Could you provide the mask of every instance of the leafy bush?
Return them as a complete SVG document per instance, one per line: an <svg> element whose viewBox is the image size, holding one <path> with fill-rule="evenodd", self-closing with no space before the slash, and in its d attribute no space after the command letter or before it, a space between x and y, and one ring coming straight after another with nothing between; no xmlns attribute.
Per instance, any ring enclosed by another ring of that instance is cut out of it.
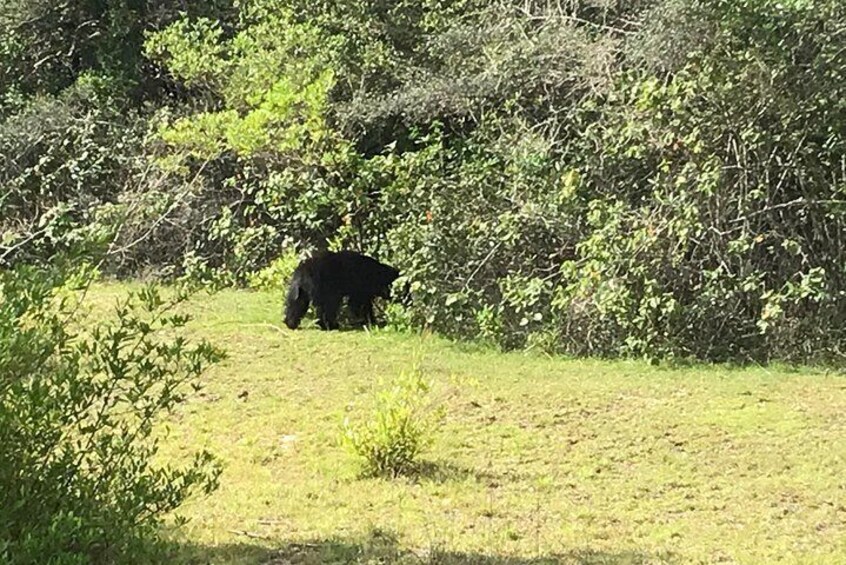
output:
<svg viewBox="0 0 846 565"><path fill-rule="evenodd" d="M281 256L274 260L265 268L249 276L249 286L254 289L259 290L275 290L277 291L286 289L295 270L299 263L299 256L293 248L288 248Z"/></svg>
<svg viewBox="0 0 846 565"><path fill-rule="evenodd" d="M102 204L113 201L130 179L138 144L137 138L144 128L134 116L121 116L114 99L115 84L86 75L60 96L39 98L27 104L18 113L0 122L0 185L3 189L0 219L1 246L11 247L32 234L39 234L39 247L29 249L39 257L46 257L90 237L96 232L111 233L115 228L114 224L104 225L98 222L97 211Z"/></svg>
<svg viewBox="0 0 846 565"><path fill-rule="evenodd" d="M649 17L692 20L683 26L644 26L653 47L632 36L631 59L623 59L603 87L571 103L558 100L558 111L490 111L472 133L442 137L393 159L395 170L388 178L376 216L397 218L388 229L388 245L415 287L414 319L451 335L484 337L508 348L530 346L574 354L752 361L842 360L846 298L841 238L844 229L843 160L846 153L846 115L841 104L843 61L834 55L845 46L840 32L846 16L839 2L673 2L662 3ZM655 45L673 43L675 32L687 35L666 65L654 65ZM406 197L405 215L396 216L391 197Z"/></svg>
<svg viewBox="0 0 846 565"><path fill-rule="evenodd" d="M573 147L581 178L575 194L584 204L586 234L580 238L572 260L563 264L561 285L554 291L553 306L566 320L564 331L580 353L594 352L645 356L768 361L775 358L803 361L836 358L846 335L839 329L846 316L842 246L835 243L843 229L843 173L830 174L846 156L846 113L834 100L842 98L842 61L832 56L844 43L831 35L846 19L841 3L714 2L674 12L701 19L688 29L713 30L706 39L686 41L685 65L663 76L639 71L621 77L614 97L602 102L601 117Z"/></svg>
<svg viewBox="0 0 846 565"><path fill-rule="evenodd" d="M150 57L166 65L177 78L208 93L212 101L190 113L162 110L154 123L159 141L157 164L168 172L175 189L190 184L193 190L185 192L181 213L172 215L170 221L183 231L183 247L165 255L170 262L179 262L188 253L205 262L209 269L227 271L238 282L246 282L249 274L266 266L288 241L326 240L340 224L345 192L338 182L328 182L327 175L347 178L347 162L354 157L349 144L328 123L329 94L335 82L332 64L334 42L309 23L296 22L290 10L275 2L244 2L233 35L227 36L212 20L181 21L149 37L146 50Z"/></svg>
<svg viewBox="0 0 846 565"><path fill-rule="evenodd" d="M192 345L178 333L187 320L171 309L186 297L182 292L167 300L151 286L137 291L116 305L113 319L80 329L83 318L71 286L89 282L87 277L67 279L60 271L23 267L0 272L0 446L0 559L5 563L47 563L51 564L136 562L146 559L164 515L177 508L194 491L210 492L216 487L219 469L211 455L203 451L181 467L157 462L156 420L182 403L207 366L221 358L221 353L205 342Z"/></svg>
<svg viewBox="0 0 846 565"><path fill-rule="evenodd" d="M440 425L443 415L443 406L431 398L431 383L424 379L422 372L416 367L410 372L402 375L390 383L382 383L382 388L376 392L374 410L365 420L355 423L346 418L343 425L342 444L362 461L362 475L394 477L414 471L419 462L420 454L433 442L433 434Z"/></svg>

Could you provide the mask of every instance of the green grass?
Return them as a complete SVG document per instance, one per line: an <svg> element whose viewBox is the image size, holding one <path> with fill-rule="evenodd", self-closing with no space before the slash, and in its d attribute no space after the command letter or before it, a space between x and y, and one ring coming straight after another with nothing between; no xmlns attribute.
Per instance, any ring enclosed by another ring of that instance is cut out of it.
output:
<svg viewBox="0 0 846 565"><path fill-rule="evenodd" d="M742 370L717 367L662 369L635 362L570 361L523 354L504 354L459 346L436 338L363 331L324 333L310 327L294 332L280 327L280 294L228 291L212 296L199 296L191 303L192 332L227 348L230 358L209 372L204 390L167 421L170 432L162 456L179 457L204 446L220 457L225 467L217 493L193 500L179 512L190 521L176 533L182 560L199 563L320 563L329 562L486 563L817 563L846 563L846 379L820 371L754 368ZM410 368L417 359L426 375L445 386L455 378L466 383L448 402L448 415L420 476L395 480L357 478L355 461L337 442L345 410L366 407L379 377L390 377ZM109 304L125 287L100 285L90 296L95 305Z"/></svg>

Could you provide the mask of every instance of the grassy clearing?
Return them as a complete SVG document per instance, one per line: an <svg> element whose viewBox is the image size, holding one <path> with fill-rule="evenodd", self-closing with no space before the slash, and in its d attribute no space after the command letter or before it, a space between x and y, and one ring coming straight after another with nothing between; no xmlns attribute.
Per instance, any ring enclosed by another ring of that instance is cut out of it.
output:
<svg viewBox="0 0 846 565"><path fill-rule="evenodd" d="M656 563L661 562L846 563L846 378L821 372L766 369L731 370L726 368L659 369L633 362L576 361L472 350L437 339L376 331L323 333L310 328L295 332L279 329L280 295L231 291L193 301L193 331L227 348L231 358L210 372L205 390L170 419L165 456L176 457L202 446L214 451L226 464L220 490L211 497L195 500L180 513L191 520L177 533L182 561L201 563L437 562L442 563ZM445 384L455 377L468 383L449 401L447 421L427 459L427 469L416 479L358 480L354 461L337 443L344 410L366 406L379 376L391 376L408 369L416 358L427 375ZM91 293L95 305L106 305L123 290L118 286L100 286Z"/></svg>

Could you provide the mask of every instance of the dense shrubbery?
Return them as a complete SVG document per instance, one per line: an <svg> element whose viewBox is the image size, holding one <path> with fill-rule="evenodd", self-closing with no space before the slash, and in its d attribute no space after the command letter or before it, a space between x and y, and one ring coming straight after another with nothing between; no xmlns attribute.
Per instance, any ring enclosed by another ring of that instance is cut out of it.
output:
<svg viewBox="0 0 846 565"><path fill-rule="evenodd" d="M151 287L138 292L116 306L114 320L80 328L81 310L71 289L87 279L88 274L69 278L59 269L20 267L0 273L0 500L0 559L5 563L136 563L152 559L161 518L196 490L213 490L220 469L208 453L199 453L183 466L156 464L157 445L152 431L157 418L180 404L206 366L221 354L204 342L194 346L173 335L186 321L169 311L176 300L165 300Z"/></svg>
<svg viewBox="0 0 846 565"><path fill-rule="evenodd" d="M468 0L379 3L317 3L294 0L246 0L194 8L184 19L164 8L139 23L150 33L132 65L114 65L91 54L82 72L60 83L78 91L97 74L100 92L123 92L95 105L99 114L118 104L124 121L134 114L149 136L130 134L124 152L108 153L76 181L66 163L102 154L68 124L55 127L69 134L39 141L49 159L10 186L31 187L36 178L58 183L49 206L68 211L63 229L99 221L104 231L124 219L110 268L122 274L184 271L229 284L247 282L285 249L350 246L383 256L404 269L415 293L412 309L391 314L398 323L429 326L453 336L486 339L505 347L531 347L576 354L750 361L843 359L846 277L842 240L846 183L845 7L837 0L671 0L570 3L554 12L547 3ZM5 120L0 138L15 153L28 142L18 131L42 102L31 97L41 82L14 83L9 73L2 82ZM89 129L102 147L119 146L125 128ZM21 64L20 44L8 41L0 59ZM127 82L146 85L140 106L137 87L119 87ZM53 82L47 93L66 101ZM133 76L133 82L101 78Z"/></svg>

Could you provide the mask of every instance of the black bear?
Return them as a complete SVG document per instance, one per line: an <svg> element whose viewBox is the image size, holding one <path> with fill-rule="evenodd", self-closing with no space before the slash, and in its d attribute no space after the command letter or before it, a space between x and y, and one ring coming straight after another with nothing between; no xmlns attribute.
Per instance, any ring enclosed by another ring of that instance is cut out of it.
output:
<svg viewBox="0 0 846 565"><path fill-rule="evenodd" d="M373 301L375 297L389 298L391 285L399 276L399 271L368 256L352 251L329 252L323 251L304 261L295 269L286 298L285 323L289 329L296 329L305 315L311 302L315 306L319 327L325 330L338 329L337 317L344 297L348 298L348 304L353 316L369 324L374 322Z"/></svg>

